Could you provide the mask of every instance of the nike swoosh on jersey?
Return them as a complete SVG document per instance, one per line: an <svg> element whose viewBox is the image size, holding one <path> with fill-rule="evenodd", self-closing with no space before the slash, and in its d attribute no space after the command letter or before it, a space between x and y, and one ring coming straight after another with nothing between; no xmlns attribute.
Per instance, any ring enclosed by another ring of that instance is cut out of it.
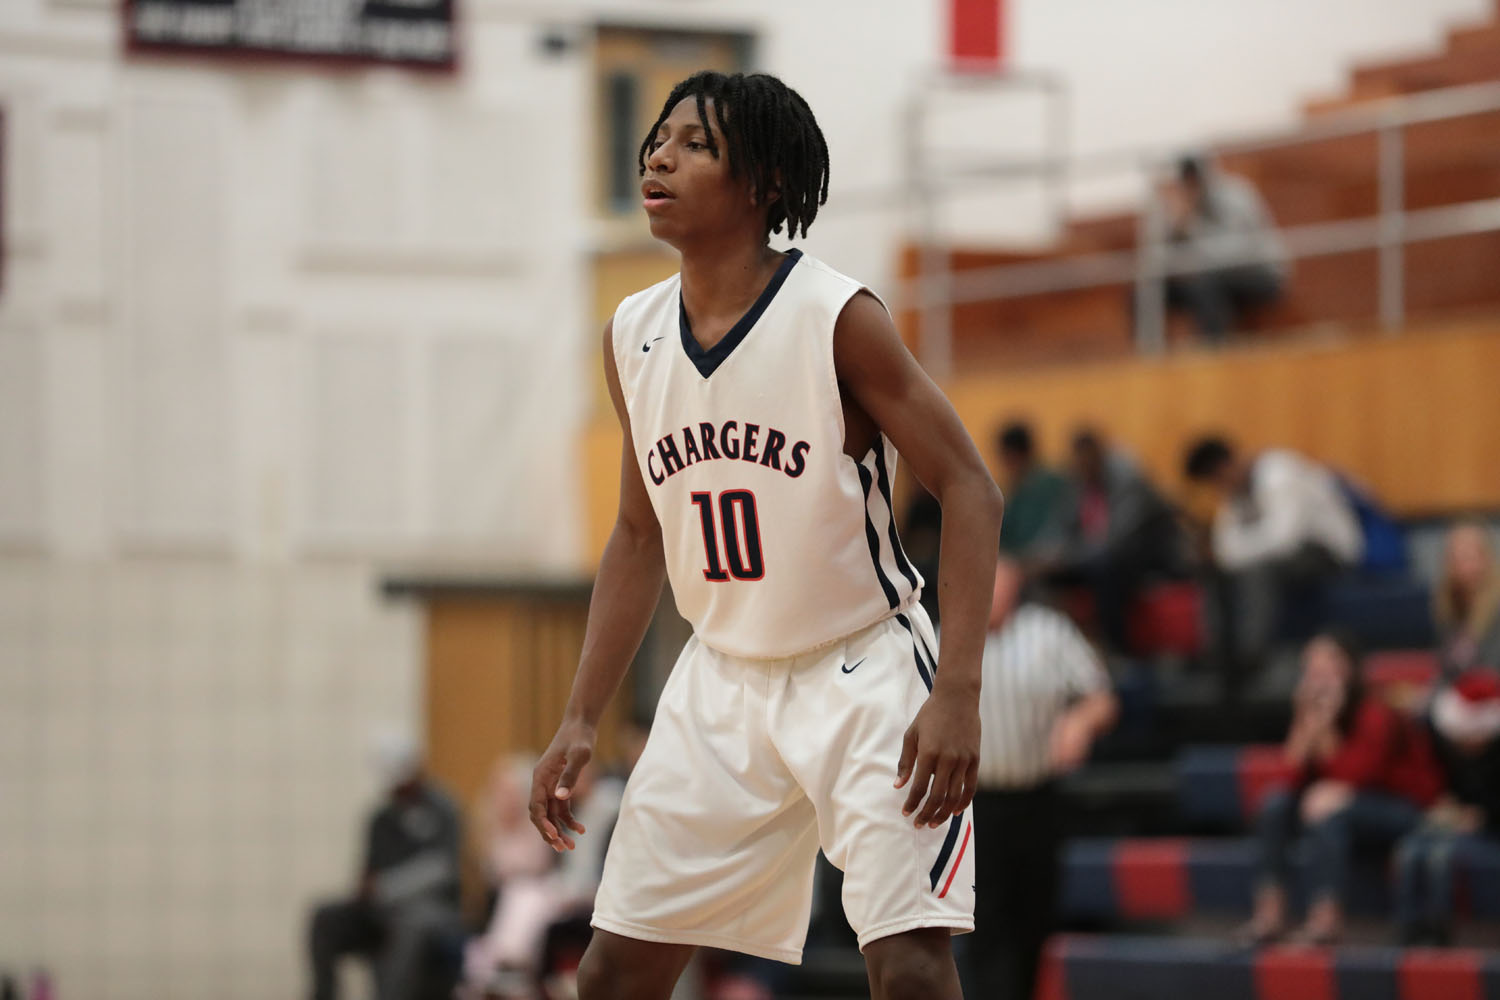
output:
<svg viewBox="0 0 1500 1000"><path fill-rule="evenodd" d="M846 674L851 673L856 669L864 662L866 658L860 658L862 659L851 666L846 664L841 667L842 672Z"/></svg>
<svg viewBox="0 0 1500 1000"><path fill-rule="evenodd" d="M650 345L660 340L665 339L664 337L658 337L643 344L642 351L647 353L651 349Z"/></svg>

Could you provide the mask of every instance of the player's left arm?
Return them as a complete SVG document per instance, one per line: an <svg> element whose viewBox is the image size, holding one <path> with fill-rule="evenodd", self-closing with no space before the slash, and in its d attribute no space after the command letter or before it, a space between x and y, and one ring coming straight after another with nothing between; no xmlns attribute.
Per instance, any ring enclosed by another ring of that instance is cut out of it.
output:
<svg viewBox="0 0 1500 1000"><path fill-rule="evenodd" d="M902 811L918 825L938 826L969 805L977 786L980 729L978 709L983 642L993 589L1003 502L1000 492L952 405L906 349L882 303L863 291L847 302L834 328L834 360L841 387L891 440L925 488L939 501L943 512L938 590L943 626L939 666L931 695L906 732L895 786L911 785Z"/></svg>

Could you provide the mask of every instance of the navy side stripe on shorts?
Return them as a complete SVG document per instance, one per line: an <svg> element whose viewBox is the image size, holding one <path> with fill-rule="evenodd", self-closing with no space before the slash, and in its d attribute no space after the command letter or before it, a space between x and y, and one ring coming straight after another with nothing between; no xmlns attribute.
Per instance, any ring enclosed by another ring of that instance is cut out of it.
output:
<svg viewBox="0 0 1500 1000"><path fill-rule="evenodd" d="M928 691L931 692L933 685L932 675L923 660L919 644L920 638L913 628L908 618L903 614L898 613L895 618L908 632L912 638L914 659L919 673Z"/></svg>
<svg viewBox="0 0 1500 1000"><path fill-rule="evenodd" d="M879 535L869 515L868 504L872 486L872 476L862 463L856 463L861 481L866 505L865 510L866 534L871 556L879 582L891 609L895 609L900 603L897 591L881 565Z"/></svg>
<svg viewBox="0 0 1500 1000"><path fill-rule="evenodd" d="M939 880L955 847L964 814L959 812L953 816L941 850L935 863L930 872L931 889L936 892Z"/></svg>

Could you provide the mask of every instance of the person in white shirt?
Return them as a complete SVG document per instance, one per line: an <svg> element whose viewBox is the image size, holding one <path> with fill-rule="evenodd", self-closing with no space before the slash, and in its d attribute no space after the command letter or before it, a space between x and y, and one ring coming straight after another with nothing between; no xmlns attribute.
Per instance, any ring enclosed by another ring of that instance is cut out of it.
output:
<svg viewBox="0 0 1500 1000"><path fill-rule="evenodd" d="M1280 612L1290 598L1312 598L1328 579L1359 564L1365 546L1358 515L1333 471L1289 449L1270 449L1246 456L1221 437L1206 437L1191 445L1184 467L1188 479L1212 487L1221 500L1212 527L1211 550L1214 565L1221 572L1221 620L1213 630L1219 654L1226 660L1231 688L1262 663L1278 630Z"/></svg>
<svg viewBox="0 0 1500 1000"><path fill-rule="evenodd" d="M1018 564L1002 557L998 565L982 665L979 789L974 800L976 844L985 861L976 871L975 933L966 961L968 995L995 1000L1028 1000L1033 995L1040 952L1053 926L1060 875L1059 851L1062 839L1062 805L1055 779L1084 763L1096 739L1113 725L1119 707L1099 656L1070 619L1047 607L1021 601L1023 574Z"/></svg>

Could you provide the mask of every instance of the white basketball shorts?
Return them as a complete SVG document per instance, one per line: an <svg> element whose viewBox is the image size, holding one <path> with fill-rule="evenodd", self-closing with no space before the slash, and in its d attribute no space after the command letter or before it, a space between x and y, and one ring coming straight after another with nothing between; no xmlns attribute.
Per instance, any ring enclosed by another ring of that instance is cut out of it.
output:
<svg viewBox="0 0 1500 1000"><path fill-rule="evenodd" d="M782 660L743 659L719 653L691 638L677 662L661 697L647 745L628 783L608 851L592 922L598 928L635 939L721 948L799 964L810 915L817 848L844 872L843 906L862 949L875 939L918 928L943 927L959 933L973 929L974 859L971 809L936 828L918 828L900 813L908 790L893 788L904 733L931 690L936 645L929 620L919 605L814 652Z"/></svg>

